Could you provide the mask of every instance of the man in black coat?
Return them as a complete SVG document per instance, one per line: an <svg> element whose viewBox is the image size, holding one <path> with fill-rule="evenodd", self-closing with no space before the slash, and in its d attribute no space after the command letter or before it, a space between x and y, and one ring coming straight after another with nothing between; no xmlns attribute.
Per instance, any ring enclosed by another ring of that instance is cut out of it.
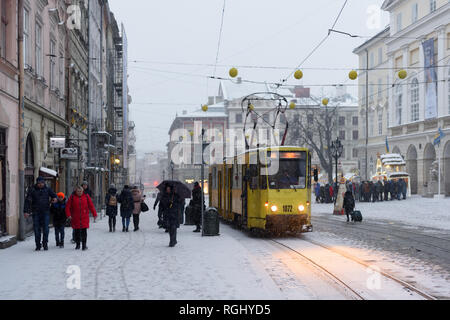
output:
<svg viewBox="0 0 450 320"><path fill-rule="evenodd" d="M202 190L198 182L194 183L194 188L192 192L193 215L193 219L196 226L196 229L193 231L197 233L201 231L202 218L201 216L202 196Z"/></svg>
<svg viewBox="0 0 450 320"><path fill-rule="evenodd" d="M389 181L387 180L385 180L384 183L384 199L385 201L389 201L390 185Z"/></svg>
<svg viewBox="0 0 450 320"><path fill-rule="evenodd" d="M49 225L50 217L50 201L56 204L57 196L53 190L45 185L45 181L43 177L38 177L36 185L29 188L25 199L24 212L26 218L32 215L35 237L36 251L40 251L42 246L46 252L48 248ZM41 241L41 233L43 233L42 244Z"/></svg>
<svg viewBox="0 0 450 320"><path fill-rule="evenodd" d="M167 185L165 194L162 197L160 205L162 206L164 213L164 217L167 228L170 236L170 240L169 247L174 247L177 243L176 234L177 236L177 228L179 228L179 213L180 197L174 191L173 186Z"/></svg>
<svg viewBox="0 0 450 320"><path fill-rule="evenodd" d="M153 210L155 210L159 203L158 212L158 220L157 224L161 230L164 227L163 209L161 205L161 200L163 195L160 191L157 195L156 200L153 207Z"/></svg>
<svg viewBox="0 0 450 320"><path fill-rule="evenodd" d="M118 202L121 204L120 209L122 220L123 229L122 232L128 232L129 230L129 226L134 207L134 203L133 198L131 191L131 190L128 185L125 185L123 190L119 196Z"/></svg>
<svg viewBox="0 0 450 320"><path fill-rule="evenodd" d="M118 211L118 197L117 190L113 184L109 188L108 192L105 197L106 210L106 214L109 218L109 232L115 232L116 222L116 218Z"/></svg>
<svg viewBox="0 0 450 320"><path fill-rule="evenodd" d="M351 191L347 191L344 196L343 207L344 207L347 218L347 222L351 221L350 220L350 214L351 216L353 212L355 207L355 201L353 195Z"/></svg>

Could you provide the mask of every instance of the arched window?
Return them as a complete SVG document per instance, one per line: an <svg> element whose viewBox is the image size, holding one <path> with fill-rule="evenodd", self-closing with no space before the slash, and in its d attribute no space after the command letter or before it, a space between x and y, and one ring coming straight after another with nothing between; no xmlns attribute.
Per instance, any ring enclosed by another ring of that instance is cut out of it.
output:
<svg viewBox="0 0 450 320"><path fill-rule="evenodd" d="M418 80L419 79L415 78L411 81L410 88L411 109L411 121L414 122L419 120L419 85Z"/></svg>
<svg viewBox="0 0 450 320"><path fill-rule="evenodd" d="M30 133L27 138L26 144L25 155L25 164L27 168L34 168L34 151L32 138Z"/></svg>
<svg viewBox="0 0 450 320"><path fill-rule="evenodd" d="M396 118L396 123L397 125L401 125L402 123L402 115L403 95L403 89L401 85L397 85L395 91L395 102L396 112L395 110Z"/></svg>

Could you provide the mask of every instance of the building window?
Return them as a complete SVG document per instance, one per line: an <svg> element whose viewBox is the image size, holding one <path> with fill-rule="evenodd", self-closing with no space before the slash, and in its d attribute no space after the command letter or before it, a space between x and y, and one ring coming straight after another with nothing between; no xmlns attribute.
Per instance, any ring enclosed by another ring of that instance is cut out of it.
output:
<svg viewBox="0 0 450 320"><path fill-rule="evenodd" d="M369 137L374 136L374 116L372 112L369 115Z"/></svg>
<svg viewBox="0 0 450 320"><path fill-rule="evenodd" d="M402 29L402 13L398 13L397 15L396 22L397 32L401 31Z"/></svg>
<svg viewBox="0 0 450 320"><path fill-rule="evenodd" d="M430 0L430 13L434 12L436 9L436 0Z"/></svg>
<svg viewBox="0 0 450 320"><path fill-rule="evenodd" d="M29 11L26 9L24 9L24 18L23 16L24 24L24 34L23 32L24 39L23 48L24 62L25 64L30 65L29 56L29 49L30 33L29 27L30 29L29 20Z"/></svg>
<svg viewBox="0 0 450 320"><path fill-rule="evenodd" d="M418 3L414 3L412 6L412 23L415 23L418 19Z"/></svg>
<svg viewBox="0 0 450 320"><path fill-rule="evenodd" d="M352 121L353 126L358 126L359 124L359 118L358 117L354 117L353 116Z"/></svg>
<svg viewBox="0 0 450 320"><path fill-rule="evenodd" d="M369 103L373 103L374 101L374 85L375 84L371 83L369 85Z"/></svg>
<svg viewBox="0 0 450 320"><path fill-rule="evenodd" d="M378 80L378 99L381 100L382 98L382 80L380 77Z"/></svg>
<svg viewBox="0 0 450 320"><path fill-rule="evenodd" d="M383 133L383 115L381 111L380 111L378 115L378 134L381 136Z"/></svg>
<svg viewBox="0 0 450 320"><path fill-rule="evenodd" d="M267 114L263 114L263 118L264 122L269 123L270 123L270 115L266 113Z"/></svg>
<svg viewBox="0 0 450 320"><path fill-rule="evenodd" d="M51 40L50 43L50 89L52 90L56 89L56 44L54 40Z"/></svg>
<svg viewBox="0 0 450 320"><path fill-rule="evenodd" d="M352 134L353 140L358 140L359 138L359 131L355 130L354 130Z"/></svg>
<svg viewBox="0 0 450 320"><path fill-rule="evenodd" d="M342 116L340 117L339 118L339 126L345 126L346 124L346 118Z"/></svg>
<svg viewBox="0 0 450 320"><path fill-rule="evenodd" d="M64 55L61 49L59 56L60 54L59 61L59 85L60 95L63 96L65 91L64 84L64 59Z"/></svg>
<svg viewBox="0 0 450 320"><path fill-rule="evenodd" d="M397 125L401 125L402 123L402 115L403 95L403 89L401 85L397 85L395 91L395 96L396 116L396 123Z"/></svg>
<svg viewBox="0 0 450 320"><path fill-rule="evenodd" d="M7 2L9 1L3 0L1 1L0 14L0 55L2 58L6 58L6 54L7 36L7 29L8 23L7 16L8 18L7 6Z"/></svg>
<svg viewBox="0 0 450 320"><path fill-rule="evenodd" d="M418 79L414 78L411 83L410 91L411 105L411 121L414 122L419 120L419 86Z"/></svg>
<svg viewBox="0 0 450 320"><path fill-rule="evenodd" d="M372 51L370 54L370 58L369 62L370 68L373 68L374 66L374 54Z"/></svg>
<svg viewBox="0 0 450 320"><path fill-rule="evenodd" d="M354 149L353 148L352 153L353 158L358 158L358 149Z"/></svg>
<svg viewBox="0 0 450 320"><path fill-rule="evenodd" d="M383 50L381 46L378 50L378 64L382 64L383 62Z"/></svg>
<svg viewBox="0 0 450 320"><path fill-rule="evenodd" d="M450 66L448 69L448 75L447 84L448 90L447 88L448 94L448 112L450 115Z"/></svg>
<svg viewBox="0 0 450 320"><path fill-rule="evenodd" d="M342 140L346 140L346 132L343 130L342 129L339 133L339 139Z"/></svg>
<svg viewBox="0 0 450 320"><path fill-rule="evenodd" d="M39 76L43 76L43 62L42 41L42 26L38 23L36 23L36 30L35 49L36 69L36 74Z"/></svg>

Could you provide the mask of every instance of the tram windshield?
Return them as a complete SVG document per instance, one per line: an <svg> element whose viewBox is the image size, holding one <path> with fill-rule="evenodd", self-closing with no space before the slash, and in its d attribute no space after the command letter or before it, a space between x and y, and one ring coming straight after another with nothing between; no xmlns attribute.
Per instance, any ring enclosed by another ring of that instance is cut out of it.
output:
<svg viewBox="0 0 450 320"><path fill-rule="evenodd" d="M276 174L268 176L269 186L270 189L305 189L307 182L307 154L304 152L287 152L271 153L269 157L272 163L275 159L279 161L279 169Z"/></svg>

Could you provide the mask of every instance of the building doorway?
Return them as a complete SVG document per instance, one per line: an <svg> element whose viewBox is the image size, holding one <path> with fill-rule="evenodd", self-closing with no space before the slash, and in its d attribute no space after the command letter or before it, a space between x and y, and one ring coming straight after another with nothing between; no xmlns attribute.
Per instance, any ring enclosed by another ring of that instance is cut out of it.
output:
<svg viewBox="0 0 450 320"><path fill-rule="evenodd" d="M24 184L25 190L22 191L26 194L27 190L34 185L35 179L35 173L34 175L35 169L34 146L32 137L31 132L27 138L26 142L25 157L25 165L24 180L25 186ZM31 216L25 220L25 225L26 233L32 232L33 228L33 222Z"/></svg>
<svg viewBox="0 0 450 320"><path fill-rule="evenodd" d="M430 143L428 143L425 148L424 152L423 163L423 170L424 184L428 185L430 181L430 170L433 164L436 160L436 154L435 147Z"/></svg>
<svg viewBox="0 0 450 320"><path fill-rule="evenodd" d="M415 194L414 195L418 193L418 182L417 161L417 151L414 145L411 145L408 150L407 155L406 164L407 172L408 172L410 176L410 180L411 194Z"/></svg>
<svg viewBox="0 0 450 320"><path fill-rule="evenodd" d="M0 236L1 236L7 233L6 222L6 167L6 152L7 148L6 141L6 129L0 129Z"/></svg>

